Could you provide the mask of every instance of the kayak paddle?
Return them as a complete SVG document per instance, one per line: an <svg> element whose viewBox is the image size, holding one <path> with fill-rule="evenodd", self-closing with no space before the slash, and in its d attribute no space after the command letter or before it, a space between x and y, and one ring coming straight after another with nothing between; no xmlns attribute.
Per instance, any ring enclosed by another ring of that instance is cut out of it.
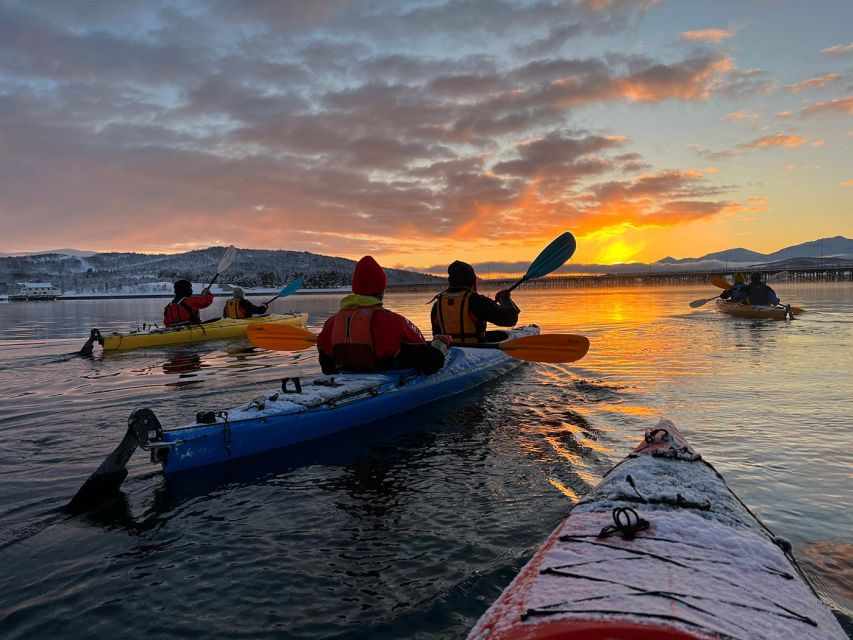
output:
<svg viewBox="0 0 853 640"><path fill-rule="evenodd" d="M564 264L574 253L576 249L576 240L570 232L564 232L547 246L531 264L525 275L506 290L511 291L528 280L539 278L549 274Z"/></svg>
<svg viewBox="0 0 853 640"><path fill-rule="evenodd" d="M693 308L697 308L702 306L711 301L716 299L720 297L719 295L711 298L703 299L696 300L689 303L689 306Z"/></svg>
<svg viewBox="0 0 853 640"><path fill-rule="evenodd" d="M291 295L301 288L303 284L303 278L300 276L281 289L278 294L263 304L267 306L277 299Z"/></svg>
<svg viewBox="0 0 853 640"><path fill-rule="evenodd" d="M234 245L230 245L218 264L217 271L207 288L209 289L216 281L221 273L225 271L233 262L236 256L236 249Z"/></svg>
<svg viewBox="0 0 853 640"><path fill-rule="evenodd" d="M498 349L517 359L529 361L555 363L565 363L579 360L588 352L589 341L585 336L566 334L550 334L519 337L499 343L484 343L469 345L473 348L491 348ZM307 330L296 327L269 323L251 325L246 332L251 342L256 346L271 350L282 351L303 350L317 343L317 335Z"/></svg>

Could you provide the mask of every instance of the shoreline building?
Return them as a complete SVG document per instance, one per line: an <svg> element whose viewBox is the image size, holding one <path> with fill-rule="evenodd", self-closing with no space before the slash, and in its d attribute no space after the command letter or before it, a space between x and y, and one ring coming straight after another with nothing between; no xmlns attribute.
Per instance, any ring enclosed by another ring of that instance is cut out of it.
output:
<svg viewBox="0 0 853 640"><path fill-rule="evenodd" d="M54 300L61 295L62 291L51 283L37 282L25 282L23 283L18 283L21 287L18 294L10 296L9 300L16 301L51 300Z"/></svg>

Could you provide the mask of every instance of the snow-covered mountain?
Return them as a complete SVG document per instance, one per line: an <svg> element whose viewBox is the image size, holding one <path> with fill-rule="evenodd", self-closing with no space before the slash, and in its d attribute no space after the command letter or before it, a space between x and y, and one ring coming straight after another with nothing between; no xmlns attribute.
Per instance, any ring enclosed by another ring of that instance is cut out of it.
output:
<svg viewBox="0 0 853 640"><path fill-rule="evenodd" d="M178 254L100 253L85 256L75 256L58 253L4 257L0 258L0 293L16 291L16 283L26 281L48 281L60 287L63 291L92 292L109 292L132 286L155 282L172 281L183 278L196 282L205 282L211 279L224 252L225 247L212 247ZM278 287L301 275L305 280L305 288L345 287L350 284L355 261L344 258L326 256L305 252L278 250L239 249L235 260L219 281L246 287ZM385 269L390 284L431 282L441 280L426 274L403 270Z"/></svg>
<svg viewBox="0 0 853 640"><path fill-rule="evenodd" d="M734 248L707 254L698 258L690 258L676 259L669 257L660 260L656 263L661 265L670 264L686 265L692 263L700 263L712 261L728 262L728 265L768 263L795 258L834 257L853 259L853 240L840 236L825 238L790 246L769 254L758 253L744 248Z"/></svg>

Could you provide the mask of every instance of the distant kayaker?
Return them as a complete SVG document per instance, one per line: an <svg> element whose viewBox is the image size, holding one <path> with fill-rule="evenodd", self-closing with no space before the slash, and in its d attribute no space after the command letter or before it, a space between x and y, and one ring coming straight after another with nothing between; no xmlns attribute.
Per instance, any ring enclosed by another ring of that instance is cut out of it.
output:
<svg viewBox="0 0 853 640"><path fill-rule="evenodd" d="M749 304L754 305L778 305L780 301L776 293L772 288L762 281L762 276L761 272L757 271L751 274L750 278L750 282L747 289L747 293Z"/></svg>
<svg viewBox="0 0 853 640"><path fill-rule="evenodd" d="M200 295L192 295L192 285L189 281L181 279L174 283L175 297L164 309L164 323L166 327L184 324L201 324L199 311L211 305L214 299L208 288L204 288Z"/></svg>
<svg viewBox="0 0 853 640"><path fill-rule="evenodd" d="M450 339L446 336L439 336L429 345L420 330L405 317L383 308L383 298L387 283L386 274L372 256L365 256L356 264L352 279L352 294L345 297L340 304L340 310L326 321L317 339L320 363L324 374L332 374L341 371L376 371L411 368L426 374L434 373L442 368Z"/></svg>
<svg viewBox="0 0 853 640"><path fill-rule="evenodd" d="M470 264L457 260L448 266L449 289L436 296L431 312L433 335L450 335L454 344L466 344L506 339L506 333L501 331L486 332L486 322L505 327L512 327L517 323L520 311L506 290L498 292L495 301L477 292L477 279L474 269Z"/></svg>
<svg viewBox="0 0 853 640"><path fill-rule="evenodd" d="M725 299L729 299L734 302L745 302L748 294L748 286L745 281L745 276L739 272L734 275L734 285L720 294L720 298Z"/></svg>
<svg viewBox="0 0 853 640"><path fill-rule="evenodd" d="M223 311L223 318L241 319L266 314L269 305L264 304L257 306L245 299L243 288L236 286L232 286L232 298L226 301Z"/></svg>

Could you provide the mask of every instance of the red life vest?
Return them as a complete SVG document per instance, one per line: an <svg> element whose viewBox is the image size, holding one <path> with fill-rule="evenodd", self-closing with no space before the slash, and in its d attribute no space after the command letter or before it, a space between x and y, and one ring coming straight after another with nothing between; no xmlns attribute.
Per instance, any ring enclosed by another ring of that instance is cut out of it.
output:
<svg viewBox="0 0 853 640"><path fill-rule="evenodd" d="M332 354L341 369L352 371L375 371L377 367L372 326L373 315L381 309L376 306L345 309L339 310L335 316L331 337Z"/></svg>
<svg viewBox="0 0 853 640"><path fill-rule="evenodd" d="M172 301L164 307L164 325L167 327L182 324L200 324L200 314L185 302L186 296L176 302Z"/></svg>
<svg viewBox="0 0 853 640"><path fill-rule="evenodd" d="M246 314L242 304L240 305L241 299L236 298L232 298L226 301L223 313L223 318L241 319L245 318Z"/></svg>
<svg viewBox="0 0 853 640"><path fill-rule="evenodd" d="M484 335L484 331L479 331L478 323L470 312L470 298L473 293L467 289L453 292L444 292L438 296L437 307L437 317L440 333L451 336L454 344L466 344L477 343Z"/></svg>

